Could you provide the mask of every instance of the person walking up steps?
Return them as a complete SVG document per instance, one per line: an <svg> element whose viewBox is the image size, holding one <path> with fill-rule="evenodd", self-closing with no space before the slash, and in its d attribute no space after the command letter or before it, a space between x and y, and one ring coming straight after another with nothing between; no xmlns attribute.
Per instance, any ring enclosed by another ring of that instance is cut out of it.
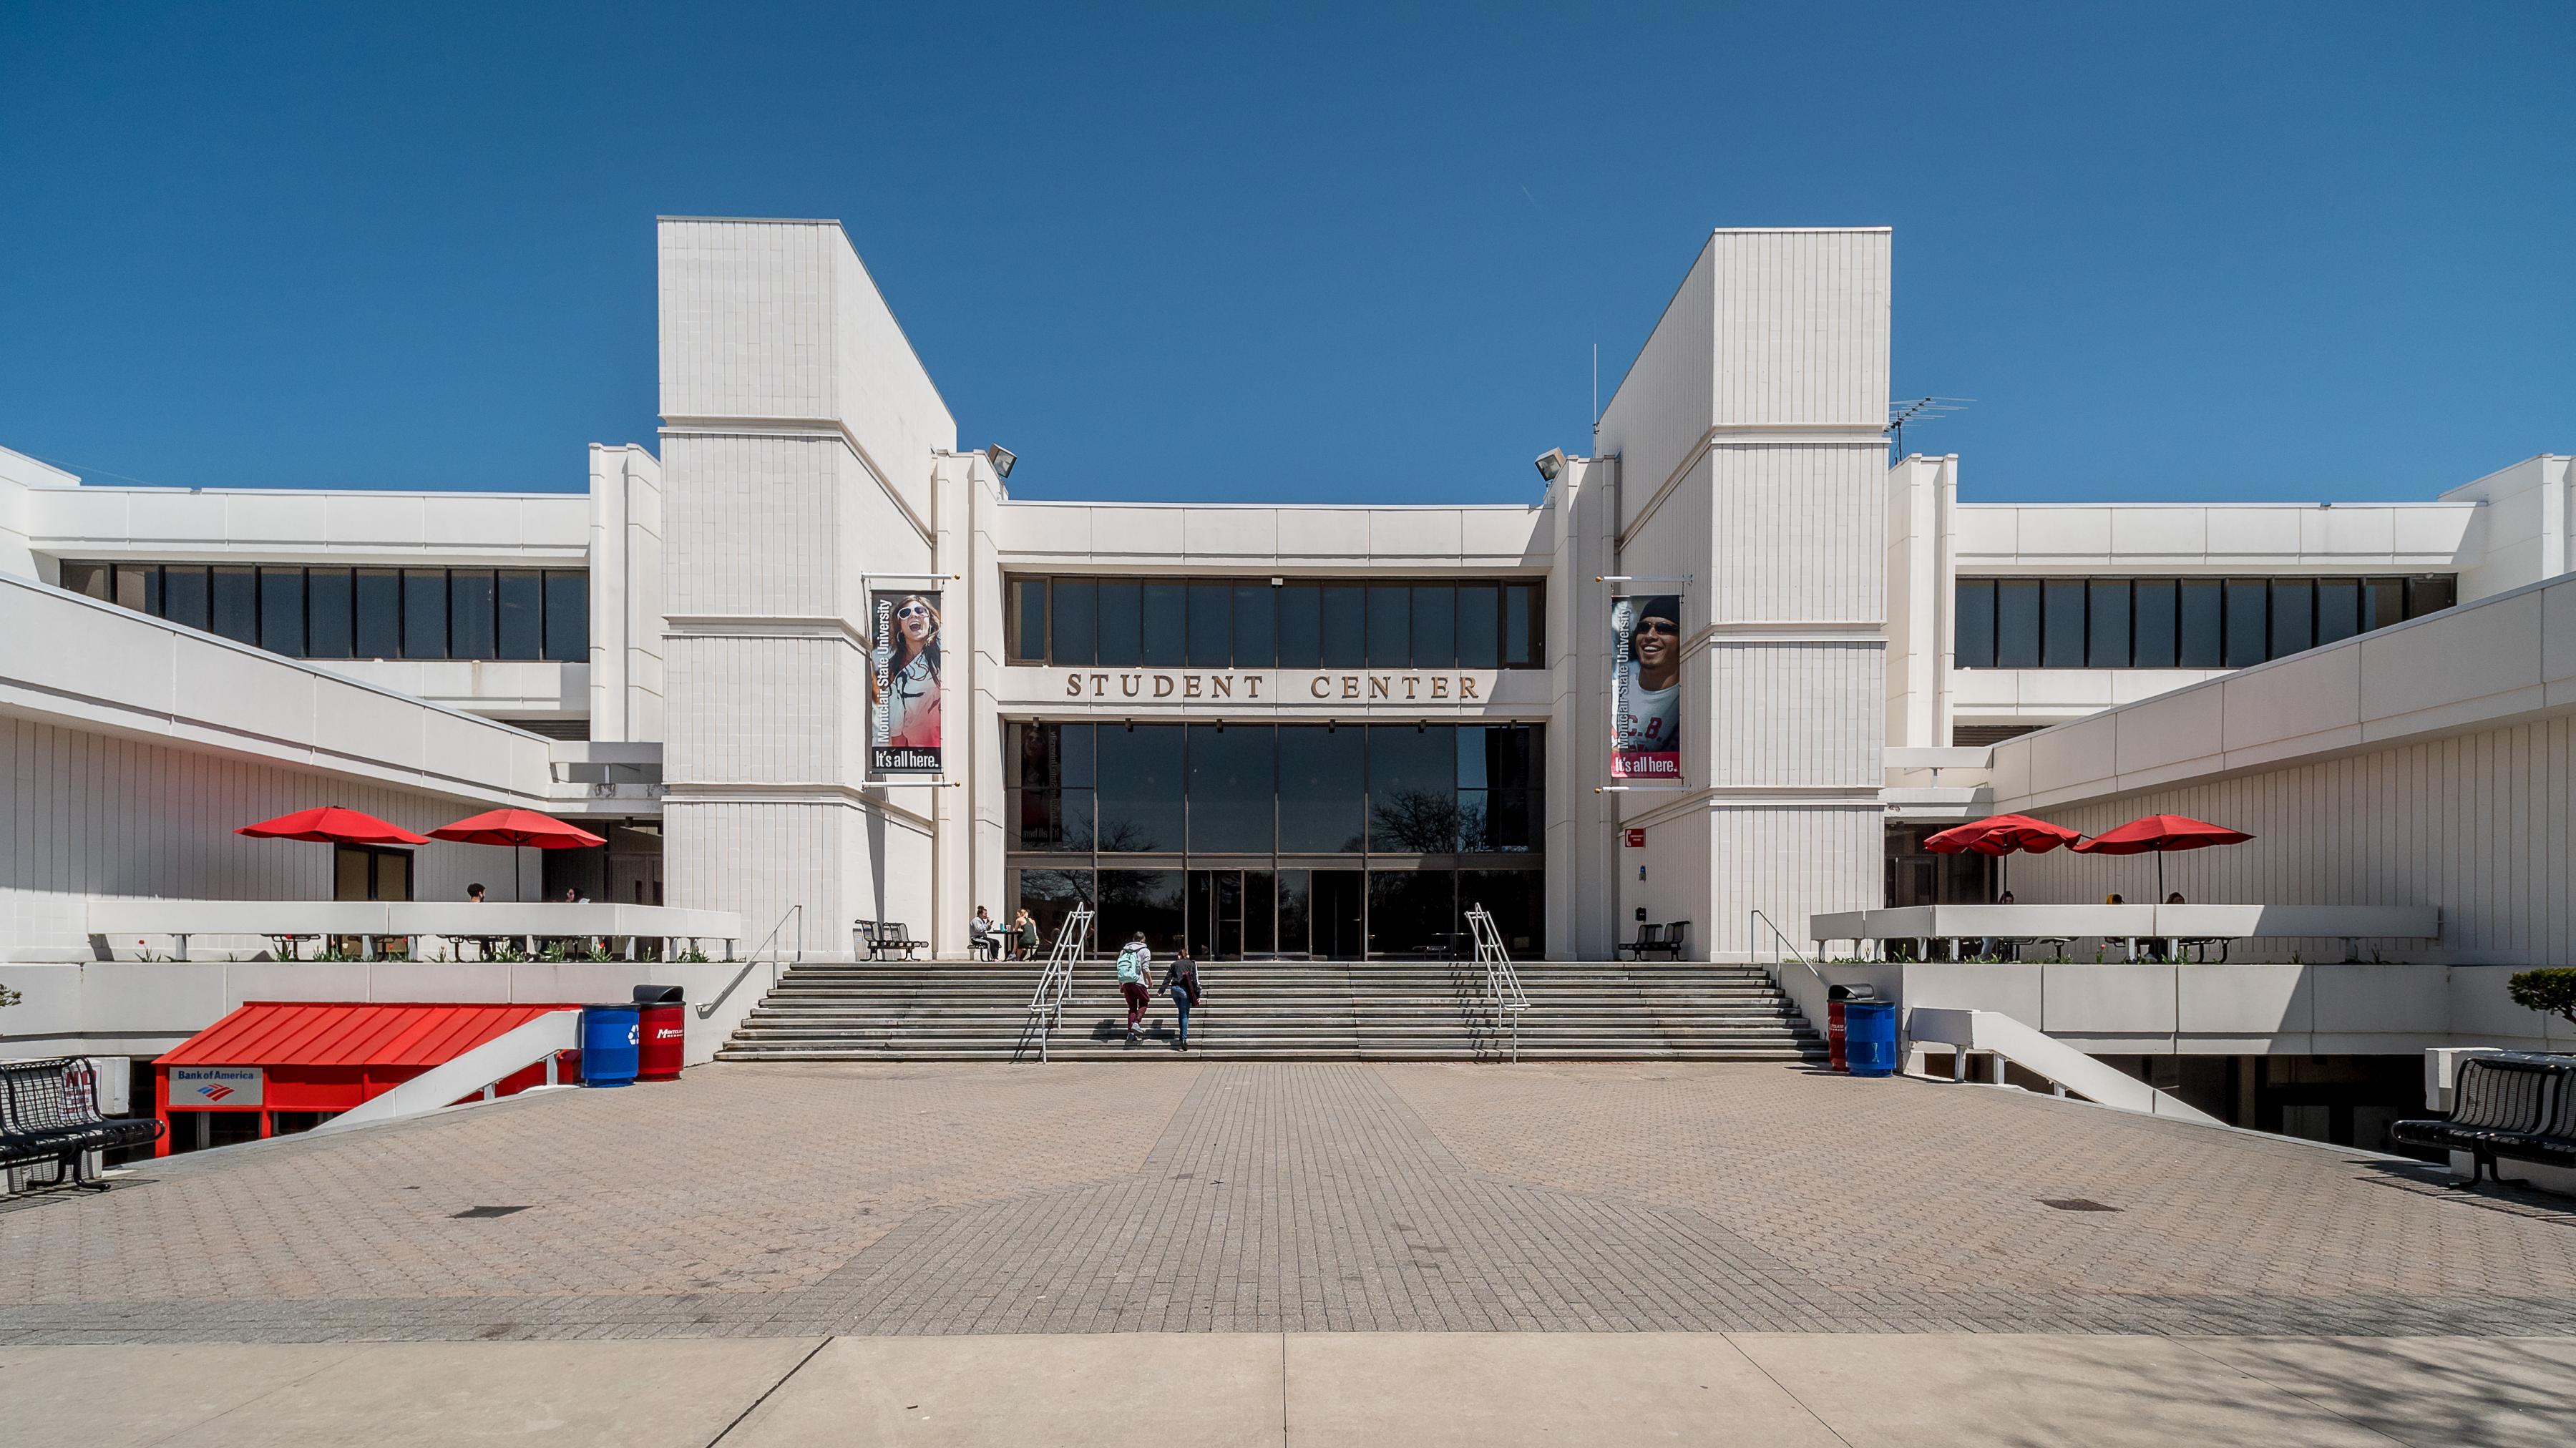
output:
<svg viewBox="0 0 2576 1448"><path fill-rule="evenodd" d="M1201 999L1197 964L1184 947L1178 951L1167 966L1162 985L1164 990L1173 1000L1178 1019L1178 1031L1175 1050L1188 1051L1191 1012Z"/></svg>
<svg viewBox="0 0 2576 1448"><path fill-rule="evenodd" d="M1121 993L1127 1008L1126 1043L1132 1047L1138 1036L1141 1024L1150 1002L1151 974L1151 954L1144 931L1138 930L1120 953L1116 965Z"/></svg>

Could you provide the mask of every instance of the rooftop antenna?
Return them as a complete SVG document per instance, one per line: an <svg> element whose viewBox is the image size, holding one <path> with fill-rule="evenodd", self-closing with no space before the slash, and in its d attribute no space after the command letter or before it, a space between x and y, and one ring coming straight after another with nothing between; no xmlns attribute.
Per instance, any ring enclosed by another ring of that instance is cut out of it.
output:
<svg viewBox="0 0 2576 1448"><path fill-rule="evenodd" d="M1597 434L1600 413L1598 365L1598 342L1592 344L1592 421L1593 431Z"/></svg>
<svg viewBox="0 0 2576 1448"><path fill-rule="evenodd" d="M1891 402L1889 406L1889 420L1882 432L1891 437L1895 458L1900 459L1907 455L1903 445L1903 429L1910 422L1920 425L1956 412L1977 399L1961 397L1928 396L1904 402Z"/></svg>

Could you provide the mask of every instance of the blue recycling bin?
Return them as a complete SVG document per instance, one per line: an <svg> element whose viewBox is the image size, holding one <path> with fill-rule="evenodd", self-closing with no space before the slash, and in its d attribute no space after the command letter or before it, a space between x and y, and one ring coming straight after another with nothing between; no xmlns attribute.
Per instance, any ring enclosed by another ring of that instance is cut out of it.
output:
<svg viewBox="0 0 2576 1448"><path fill-rule="evenodd" d="M1845 1003L1846 1040L1845 1045L1849 1073L1855 1076L1884 1077L1893 1075L1897 1066L1896 1007L1893 1002L1852 1000Z"/></svg>
<svg viewBox="0 0 2576 1448"><path fill-rule="evenodd" d="M639 1068L640 1012L637 1006L623 1003L584 1006L581 1025L582 1077L584 1086L611 1087L634 1084Z"/></svg>

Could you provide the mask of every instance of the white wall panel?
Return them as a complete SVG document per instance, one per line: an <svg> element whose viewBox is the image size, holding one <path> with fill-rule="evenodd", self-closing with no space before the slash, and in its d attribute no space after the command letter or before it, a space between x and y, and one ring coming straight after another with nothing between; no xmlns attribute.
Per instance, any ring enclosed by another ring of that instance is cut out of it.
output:
<svg viewBox="0 0 2576 1448"><path fill-rule="evenodd" d="M2442 909L2444 936L2437 955L2411 943L2379 943L2387 959L2440 958L2456 964L2564 964L2576 962L2576 926L2569 900L2576 891L2576 851L2569 821L2576 808L2576 725L2561 717L2046 810L2046 818L2091 834L2148 813L2172 813L2219 822L2257 835L2252 843L2174 854L2165 860L2165 885L2196 903L2435 905ZM2157 877L2153 856L2099 857L2063 853L2012 860L2010 881L2027 903L2094 901L2115 890L2135 902L2152 898ZM2326 942L2274 942L2272 954L2299 948L2311 960L2328 958Z"/></svg>
<svg viewBox="0 0 2576 1448"><path fill-rule="evenodd" d="M65 957L87 947L85 907L90 895L218 899L331 899L333 850L328 844L253 839L232 833L237 827L315 805L342 804L421 833L487 807L477 802L0 715L0 958ZM496 899L514 899L512 851L435 841L415 850L415 899L462 899L466 883L484 881ZM537 890L536 866L528 864L529 896ZM131 957L135 943L110 942Z"/></svg>

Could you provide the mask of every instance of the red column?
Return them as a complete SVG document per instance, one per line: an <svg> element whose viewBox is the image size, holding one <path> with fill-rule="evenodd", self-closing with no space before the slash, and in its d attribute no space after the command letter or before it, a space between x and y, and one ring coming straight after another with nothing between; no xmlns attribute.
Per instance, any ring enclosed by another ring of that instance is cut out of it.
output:
<svg viewBox="0 0 2576 1448"><path fill-rule="evenodd" d="M163 1129L155 1143L154 1152L155 1157L165 1157L170 1154L174 1126L169 1108L168 1067L155 1065L154 1070L156 1081L156 1118Z"/></svg>

